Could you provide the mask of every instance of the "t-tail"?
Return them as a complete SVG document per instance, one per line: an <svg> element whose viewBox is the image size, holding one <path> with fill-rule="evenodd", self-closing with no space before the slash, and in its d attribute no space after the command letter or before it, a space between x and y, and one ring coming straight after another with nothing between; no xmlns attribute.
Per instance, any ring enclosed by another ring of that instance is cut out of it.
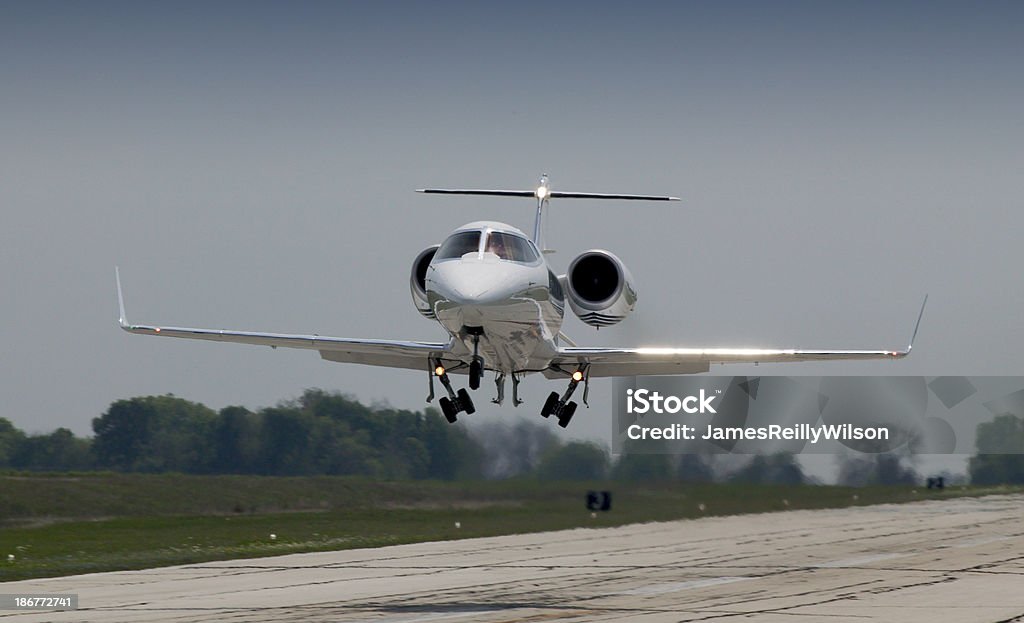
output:
<svg viewBox="0 0 1024 623"><path fill-rule="evenodd" d="M463 189L442 189L438 188L416 189L419 193L436 194L531 197L536 198L536 212L533 235L533 240L539 249L544 249L542 238L542 224L544 209L551 198L596 199L654 201L680 201L678 197L653 195L556 191L550 190L548 174L543 174L540 179L539 184L535 190Z"/></svg>

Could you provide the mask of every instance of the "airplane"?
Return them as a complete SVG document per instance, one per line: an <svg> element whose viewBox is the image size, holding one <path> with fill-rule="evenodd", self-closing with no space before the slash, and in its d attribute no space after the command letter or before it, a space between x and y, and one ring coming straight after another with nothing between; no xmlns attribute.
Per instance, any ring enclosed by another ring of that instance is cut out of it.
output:
<svg viewBox="0 0 1024 623"><path fill-rule="evenodd" d="M552 191L547 174L533 190L447 189L429 188L416 191L427 194L532 197L537 201L532 238L512 225L494 221L475 221L457 228L440 244L431 245L415 256L410 273L410 291L418 313L441 324L450 337L446 342L340 338L323 336L140 325L127 322L119 273L115 267L121 329L137 334L316 350L326 361L423 370L429 377L428 404L435 398L435 377L446 390L438 405L449 423L457 422L458 413L474 414L475 406L466 388L454 389L449 374L467 374L469 389L477 390L486 371L493 372L496 389L495 405L504 403L506 378L512 378L512 405L520 406L519 385L524 375L537 372L549 379L569 380L564 393L551 392L541 409L542 417L555 416L560 427L567 428L578 406L571 398L580 383L584 385L582 400L586 405L590 379L602 377L707 373L711 364L887 359L899 359L910 355L927 301L925 296L909 345L901 349L862 350L642 347L631 348L579 346L561 332L566 304L579 319L596 329L617 324L628 316L637 304L637 292L631 273L617 256L603 249L586 250L571 261L565 274L556 275L549 264L542 237L544 215L552 199L579 199L675 202L680 198L668 196Z"/></svg>

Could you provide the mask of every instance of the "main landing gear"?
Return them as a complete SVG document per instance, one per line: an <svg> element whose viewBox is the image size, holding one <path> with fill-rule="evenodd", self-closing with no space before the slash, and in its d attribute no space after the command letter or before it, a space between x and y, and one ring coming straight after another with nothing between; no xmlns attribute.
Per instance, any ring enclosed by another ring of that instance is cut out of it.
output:
<svg viewBox="0 0 1024 623"><path fill-rule="evenodd" d="M428 364L430 377L430 393L426 402L431 402L434 397L434 376L439 379L446 391L447 395L439 400L439 405L445 417L449 423L456 423L458 413L474 414L475 407L466 389L460 389L456 392L452 386L445 367L440 358L432 358ZM473 338L473 351L472 358L469 364L469 388L476 391L480 386L484 371L484 360L479 353L479 344L483 331L483 327L465 327L465 332ZM502 386L499 382L499 400L501 397ZM461 362L456 367L461 369L466 364Z"/></svg>
<svg viewBox="0 0 1024 623"><path fill-rule="evenodd" d="M439 405L445 417L449 423L455 423L459 412L465 412L468 416L476 411L472 401L466 389L459 389L457 392L453 389L446 370L440 359L434 359L431 372L430 393L427 400L429 403L434 397L433 379L435 375L438 378L449 396L440 398Z"/></svg>
<svg viewBox="0 0 1024 623"><path fill-rule="evenodd" d="M541 411L541 415L546 418L552 415L557 416L559 427L566 428L571 420L578 406L576 402L569 401L578 384L587 379L587 365L583 364L577 370L572 373L569 385L565 393L560 397L557 392L551 392ZM585 385L583 402L586 404L588 385Z"/></svg>

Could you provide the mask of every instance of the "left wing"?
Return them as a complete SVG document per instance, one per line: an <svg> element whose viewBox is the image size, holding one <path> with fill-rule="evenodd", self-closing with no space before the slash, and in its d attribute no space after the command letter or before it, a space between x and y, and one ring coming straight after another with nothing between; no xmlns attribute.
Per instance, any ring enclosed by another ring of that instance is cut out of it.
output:
<svg viewBox="0 0 1024 623"><path fill-rule="evenodd" d="M580 364L588 364L589 377L675 375L707 372L711 364L787 362L838 360L895 359L906 357L911 351L909 346L902 350L804 350L736 349L723 348L711 349L674 348L608 348L564 347L558 349L558 354L544 373L548 378L560 378L572 373Z"/></svg>
<svg viewBox="0 0 1024 623"><path fill-rule="evenodd" d="M549 378L561 378L569 375L583 364L587 364L587 374L592 377L694 374L708 371L711 364L789 362L849 360L900 359L910 355L928 297L925 296L910 342L905 348L893 350L825 350L730 348L628 348L560 347L544 375Z"/></svg>
<svg viewBox="0 0 1024 623"><path fill-rule="evenodd" d="M453 343L344 338L313 335L266 333L242 331L139 325L130 324L126 317L118 270L116 272L119 308L119 326L129 333L257 345L314 350L318 351L323 359L330 361L422 370L433 368L432 360L439 359L448 367L456 367L461 361L453 352L453 348L460 347L462 343Z"/></svg>

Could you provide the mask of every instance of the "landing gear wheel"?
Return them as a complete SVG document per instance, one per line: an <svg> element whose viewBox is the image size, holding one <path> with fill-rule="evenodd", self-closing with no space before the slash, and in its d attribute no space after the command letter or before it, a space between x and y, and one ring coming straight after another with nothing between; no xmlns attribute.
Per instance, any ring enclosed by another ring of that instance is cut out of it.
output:
<svg viewBox="0 0 1024 623"><path fill-rule="evenodd" d="M556 392L551 392L548 397L541 411L541 415L546 418L550 416L555 410L559 401L559 394Z"/></svg>
<svg viewBox="0 0 1024 623"><path fill-rule="evenodd" d="M468 415L475 413L475 408L471 399L467 391L463 388L458 390L457 394L458 398L458 403L462 410Z"/></svg>
<svg viewBox="0 0 1024 623"><path fill-rule="evenodd" d="M476 358L470 363L469 374L469 385L470 389L475 390L479 388L482 376L483 376L483 363L481 359Z"/></svg>
<svg viewBox="0 0 1024 623"><path fill-rule="evenodd" d="M578 404L574 402L570 402L566 404L558 418L559 427L566 428L571 420Z"/></svg>
<svg viewBox="0 0 1024 623"><path fill-rule="evenodd" d="M446 397L439 398L439 405L446 419L450 423L455 423L457 419L457 409L450 399Z"/></svg>

